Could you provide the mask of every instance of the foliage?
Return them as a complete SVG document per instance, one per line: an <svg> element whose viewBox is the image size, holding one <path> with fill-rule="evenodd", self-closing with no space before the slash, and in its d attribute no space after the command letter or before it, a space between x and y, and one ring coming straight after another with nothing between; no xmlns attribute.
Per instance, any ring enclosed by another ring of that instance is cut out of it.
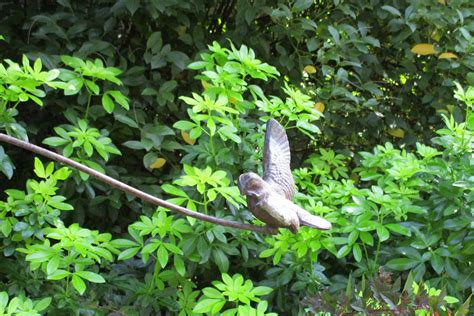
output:
<svg viewBox="0 0 474 316"><path fill-rule="evenodd" d="M0 132L54 148L57 152L145 191L198 212L243 222L262 224L251 216L235 184L242 171L261 172L264 122L272 116L284 125L290 140L298 204L332 222L334 228L327 233L303 227L297 235L283 229L274 237L212 225L151 207L80 172L44 163L17 149L0 145L0 236L2 240L0 266L0 306L13 313L150 315L160 313L187 315L210 313L246 315L304 314L309 305L318 308L322 299L328 310L399 309L402 301L418 314L451 311L467 315L474 282L472 263L474 239L472 228L473 215L472 149L474 144L473 95L473 10L469 0L437 1L276 1L139 1L135 0L74 2L72 1L3 2L0 29ZM405 280L409 286L402 292L395 280ZM381 266L395 275L378 273Z"/></svg>
<svg viewBox="0 0 474 316"><path fill-rule="evenodd" d="M203 296L194 308L193 312L201 314L202 313L210 312L212 314L219 313L227 302L235 302L236 306L223 312L222 315L276 315L273 313L265 313L268 303L259 299L259 296L263 296L270 293L273 289L263 286L254 287L251 280L247 280L244 282L242 275L236 274L232 277L223 272L222 277L223 282L219 281L214 281L213 283L214 287L207 287L202 290ZM250 306L251 301L259 303L256 309Z"/></svg>
<svg viewBox="0 0 474 316"><path fill-rule="evenodd" d="M393 281L391 273L386 272L381 268L378 274L368 280L364 279L358 284L353 284L353 279L350 279L346 289L337 293L332 293L327 290L305 299L305 303L309 306L309 310L320 315L326 312L336 315L344 314L361 313L365 315L393 314L402 315L451 315L454 311L456 315L463 315L468 312L471 296L456 311L450 310L453 304L460 302L456 298L446 295L445 291L430 287L428 283L415 283L410 273L402 290L400 277Z"/></svg>
<svg viewBox="0 0 474 316"><path fill-rule="evenodd" d="M0 314L8 316L12 315L25 316L32 316L41 315L40 311L41 312L47 309L51 302L50 296L40 300L34 301L24 296L25 295L16 296L10 299L6 292L0 292Z"/></svg>

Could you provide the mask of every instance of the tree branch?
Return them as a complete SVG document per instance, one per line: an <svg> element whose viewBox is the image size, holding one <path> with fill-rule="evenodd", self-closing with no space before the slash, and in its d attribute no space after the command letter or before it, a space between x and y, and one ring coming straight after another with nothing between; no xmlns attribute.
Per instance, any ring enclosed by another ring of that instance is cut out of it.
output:
<svg viewBox="0 0 474 316"><path fill-rule="evenodd" d="M133 195L142 200L171 210L186 216L192 217L200 220L223 226L269 234L275 233L271 228L252 225L223 219L193 211L158 198L148 194L135 188L97 171L75 161L36 145L28 143L18 139L2 133L0 133L0 141L5 142L10 144L43 156L69 166L85 173L115 188Z"/></svg>

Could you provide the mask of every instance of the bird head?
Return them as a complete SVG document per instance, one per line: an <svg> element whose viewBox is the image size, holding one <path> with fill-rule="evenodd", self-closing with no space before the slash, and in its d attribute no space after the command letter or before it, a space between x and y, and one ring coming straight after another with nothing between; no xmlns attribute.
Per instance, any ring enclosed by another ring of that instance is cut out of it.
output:
<svg viewBox="0 0 474 316"><path fill-rule="evenodd" d="M256 197L260 196L263 192L266 185L265 181L258 175L254 173L250 172L249 173L245 173L239 176L238 183L239 188L242 195L247 195Z"/></svg>

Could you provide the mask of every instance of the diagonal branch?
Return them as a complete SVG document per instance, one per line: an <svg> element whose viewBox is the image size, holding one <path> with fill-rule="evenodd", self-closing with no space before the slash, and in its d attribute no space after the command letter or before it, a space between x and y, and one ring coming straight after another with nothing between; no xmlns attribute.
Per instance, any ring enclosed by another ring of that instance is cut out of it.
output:
<svg viewBox="0 0 474 316"><path fill-rule="evenodd" d="M188 209L171 203L153 196L97 171L73 160L33 144L28 143L18 139L2 133L0 133L0 141L5 142L48 158L72 167L89 175L120 190L135 196L140 199L155 205L161 206L186 216L192 217L204 221L219 225L268 234L272 234L273 230L270 228L258 226L227 220L193 211Z"/></svg>

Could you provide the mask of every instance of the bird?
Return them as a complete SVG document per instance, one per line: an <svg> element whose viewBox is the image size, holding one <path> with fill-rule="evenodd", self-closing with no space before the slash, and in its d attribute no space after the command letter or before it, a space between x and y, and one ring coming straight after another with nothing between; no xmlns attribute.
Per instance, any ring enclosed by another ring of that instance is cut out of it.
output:
<svg viewBox="0 0 474 316"><path fill-rule="evenodd" d="M288 138L284 129L275 119L272 118L267 121L266 127L263 157L263 178L253 172L247 172L240 175L238 179L238 185L241 195L246 196L247 206L254 216L265 223L274 233L279 228L288 228L293 233L297 233L301 226L308 226L320 230L329 230L332 226L330 222L321 217L312 214L293 202L293 198L296 188L290 167L291 155Z"/></svg>

